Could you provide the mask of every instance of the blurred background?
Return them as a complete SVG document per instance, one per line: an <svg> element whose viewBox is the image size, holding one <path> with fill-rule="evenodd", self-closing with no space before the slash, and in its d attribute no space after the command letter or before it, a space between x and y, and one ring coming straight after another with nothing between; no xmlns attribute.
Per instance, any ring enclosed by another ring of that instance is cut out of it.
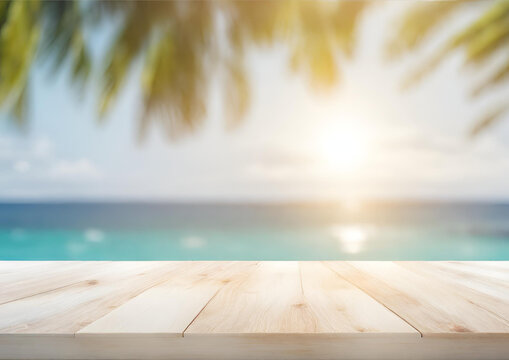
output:
<svg viewBox="0 0 509 360"><path fill-rule="evenodd" d="M479 1L203 1L162 2L140 1L0 1L0 259L89 260L297 259L444 260L509 260L509 0Z"/></svg>

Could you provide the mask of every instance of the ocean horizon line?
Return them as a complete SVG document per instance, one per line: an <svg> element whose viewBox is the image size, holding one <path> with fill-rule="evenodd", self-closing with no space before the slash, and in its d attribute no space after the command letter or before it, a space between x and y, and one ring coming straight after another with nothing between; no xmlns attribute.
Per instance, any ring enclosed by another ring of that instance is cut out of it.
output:
<svg viewBox="0 0 509 360"><path fill-rule="evenodd" d="M243 206L249 205L258 206L309 206L332 205L348 205L352 204L367 205L388 205L392 204L405 205L427 205L509 205L509 198L505 199L479 198L423 198L415 197L401 198L397 197L391 198L384 198L368 197L370 198L350 199L259 199L240 198L230 199L212 199L202 198L198 199L184 198L166 198L162 199L144 198L0 198L0 206L11 205L78 205L82 204L127 205L194 205L198 206L202 205L207 206L221 205L232 206L236 205Z"/></svg>

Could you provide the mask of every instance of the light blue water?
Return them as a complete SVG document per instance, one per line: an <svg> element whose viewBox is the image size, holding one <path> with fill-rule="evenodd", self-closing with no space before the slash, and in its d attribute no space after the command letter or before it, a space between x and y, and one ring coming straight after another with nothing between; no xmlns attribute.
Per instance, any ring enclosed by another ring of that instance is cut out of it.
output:
<svg viewBox="0 0 509 360"><path fill-rule="evenodd" d="M89 203L85 204L0 204L0 260L323 260L357 259L362 260L509 260L509 205L496 204L370 203L356 209L346 208L333 204L311 205L272 205L152 204L113 204Z"/></svg>

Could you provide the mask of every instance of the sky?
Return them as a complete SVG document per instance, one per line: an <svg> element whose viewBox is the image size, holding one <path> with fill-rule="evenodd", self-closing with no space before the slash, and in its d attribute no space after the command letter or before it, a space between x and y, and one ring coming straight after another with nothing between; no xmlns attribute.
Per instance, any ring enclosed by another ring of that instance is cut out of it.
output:
<svg viewBox="0 0 509 360"><path fill-rule="evenodd" d="M354 59L340 61L341 81L335 89L326 93L313 91L303 77L288 70L286 49L277 46L251 49L247 57L252 96L251 106L243 122L232 130L225 126L218 76L213 75L208 114L203 128L191 136L171 142L154 127L143 143L137 142L136 131L141 102L138 80L134 73L113 109L103 122L98 121L93 88L81 94L71 87L65 71L53 75L42 64L34 71L30 118L27 129L21 132L1 121L0 134L0 199L7 201L82 200L233 201L286 201L376 198L390 199L461 200L487 200L504 201L509 199L509 117L473 140L467 135L474 120L490 107L491 100L507 96L508 86L498 88L483 98L471 99L468 95L470 89L483 72L464 67L461 53L454 54L423 82L409 90L400 90L404 75L454 31L479 15L475 6L459 14L437 33L423 49L396 62L388 62L383 55L383 47L398 15L406 6L402 1L373 7L362 19ZM106 35L98 33L96 46L100 49Z"/></svg>

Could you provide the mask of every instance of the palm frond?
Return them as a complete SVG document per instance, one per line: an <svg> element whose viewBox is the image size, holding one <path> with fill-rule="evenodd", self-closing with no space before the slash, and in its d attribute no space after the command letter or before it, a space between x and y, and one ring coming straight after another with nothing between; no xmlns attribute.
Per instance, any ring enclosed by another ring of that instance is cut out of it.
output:
<svg viewBox="0 0 509 360"><path fill-rule="evenodd" d="M492 87L494 87L509 79L509 58L503 65L498 68L489 76L481 83L475 87L472 93L473 96L478 96L485 92Z"/></svg>
<svg viewBox="0 0 509 360"><path fill-rule="evenodd" d="M223 107L226 117L228 127L234 127L238 125L249 107L250 101L250 88L249 83L244 65L243 60L238 58L229 61L226 66L226 79L224 80L223 101Z"/></svg>
<svg viewBox="0 0 509 360"><path fill-rule="evenodd" d="M471 137L475 137L499 121L501 117L509 111L509 104L503 104L505 105L500 105L493 110L487 113L482 117L479 120L475 121L474 125L471 127L470 134Z"/></svg>
<svg viewBox="0 0 509 360"><path fill-rule="evenodd" d="M466 53L467 62L478 64L485 60L504 47L509 40L509 18L503 21L492 24L478 36L474 38L471 42L467 44L466 49L467 55Z"/></svg>
<svg viewBox="0 0 509 360"><path fill-rule="evenodd" d="M206 60L202 55L207 53L206 49L209 44L209 39L206 35L211 29L212 23L211 14L206 3L202 3L202 7L193 6L189 9L179 9L184 12L175 17L168 30L155 42L151 48L143 70L144 88L144 114L141 120L141 130L140 135L144 136L150 120L155 120L161 124L170 137L176 137L197 129L203 120L206 110L206 92L208 85L208 78L205 74L205 69Z"/></svg>
<svg viewBox="0 0 509 360"><path fill-rule="evenodd" d="M43 60L50 58L53 62L53 72L57 73L67 58L71 61L72 74L72 79L78 86L83 86L87 79L91 68L91 62L88 49L83 37L83 19L78 1L55 2L50 1L42 3L42 11L44 20L43 37L40 48Z"/></svg>
<svg viewBox="0 0 509 360"><path fill-rule="evenodd" d="M408 12L404 16L396 27L395 32L390 38L387 44L386 48L388 56L394 58L414 50L423 44L437 28L445 22L448 18L459 6L463 5L464 1L442 1L438 2L420 2L412 6Z"/></svg>
<svg viewBox="0 0 509 360"><path fill-rule="evenodd" d="M486 10L474 21L463 29L449 38L447 42L430 57L419 64L416 70L410 73L403 82L404 89L412 86L419 82L435 69L452 51L463 50L465 54L465 65L480 65L489 58L502 51L509 49L509 0L479 2L478 4L487 6ZM429 2L416 6L406 15L395 39L389 47L389 52L395 55L400 55L403 51L414 50L423 43L426 36L457 7L463 2ZM509 61L507 61L473 89L472 94L475 97L485 93L489 89L509 80ZM477 121L471 132L472 135L477 135L502 118L508 107L500 106L496 109Z"/></svg>
<svg viewBox="0 0 509 360"><path fill-rule="evenodd" d="M290 62L296 72L303 75L317 88L329 88L339 82L341 57L351 57L354 52L356 26L368 2L332 2L328 1L302 2L288 0L251 2L233 1L190 2L186 1L99 1L35 2L12 1L0 2L0 102L16 117L27 113L21 109L28 104L26 100L28 76L35 59L51 61L56 73L70 63L71 81L82 89L92 74L99 74L101 87L98 108L101 119L110 109L138 65L142 67L143 108L140 123L140 133L144 133L151 123L158 123L173 137L196 130L203 120L207 106L208 83L213 70L224 69L225 112L228 126L239 123L250 103L250 90L244 62L244 52L247 47L270 46L276 44L287 46L293 54ZM104 57L92 65L89 41L84 35L107 21L114 21L116 32ZM218 36L216 20L219 13L226 23L226 47L232 52L220 57L214 44Z"/></svg>
<svg viewBox="0 0 509 360"><path fill-rule="evenodd" d="M1 28L0 37L0 104L6 107L8 112L12 112L14 118L19 124L23 124L26 120L27 106L26 96L30 71L38 43L40 32L40 27L38 21L38 16L40 9L40 4L38 1L26 2L21 1L19 2L14 2L3 9L7 11L5 22Z"/></svg>

